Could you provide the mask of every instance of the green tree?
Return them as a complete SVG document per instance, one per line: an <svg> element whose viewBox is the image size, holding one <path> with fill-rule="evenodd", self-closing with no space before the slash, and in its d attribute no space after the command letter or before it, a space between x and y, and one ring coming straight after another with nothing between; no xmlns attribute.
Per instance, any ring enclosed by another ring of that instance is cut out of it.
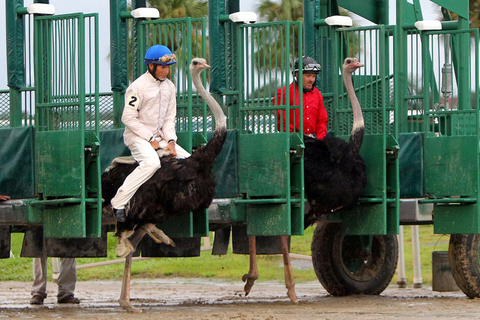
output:
<svg viewBox="0 0 480 320"><path fill-rule="evenodd" d="M208 15L208 0L147 0L148 5L159 10L160 15L160 19L177 19L186 17L195 18L202 18ZM146 42L150 45L161 43L167 46L180 58L182 57L181 46L179 42L182 37L181 32L178 27L174 25L162 26L158 27L157 38L153 38L152 34L148 34L149 40ZM200 55L203 45L207 46L208 42L204 44L201 42L203 29L202 31L199 23L192 23L192 51L194 55ZM132 81L133 71L133 42L132 33L130 29L129 36L129 45L130 49L128 55L129 74ZM161 40L158 38L160 33L163 35Z"/></svg>
<svg viewBox="0 0 480 320"><path fill-rule="evenodd" d="M291 21L303 21L303 0L283 0L279 3L269 0L265 0L260 2L256 9L259 14L263 18L268 22L288 20Z"/></svg>
<svg viewBox="0 0 480 320"><path fill-rule="evenodd" d="M285 31L281 31L274 28L261 30L255 39L256 45L258 49L255 54L256 67L260 69L264 68L269 69L281 67L280 63L284 60L280 58L285 52L285 45L291 45L290 49L292 54L296 54L299 45L298 38L298 29L296 26L290 30L291 35L290 39L286 39ZM262 21L270 22L283 21L303 21L303 0L283 0L279 3L269 0L263 0L257 5L256 10L259 14Z"/></svg>
<svg viewBox="0 0 480 320"><path fill-rule="evenodd" d="M197 18L202 17L206 17L208 14L208 1L206 0L147 0L148 4L152 7L159 9L161 19L166 19L188 17Z"/></svg>
<svg viewBox="0 0 480 320"><path fill-rule="evenodd" d="M470 13L469 11L470 19L470 27L473 28L480 28L480 0L469 0L469 7Z"/></svg>

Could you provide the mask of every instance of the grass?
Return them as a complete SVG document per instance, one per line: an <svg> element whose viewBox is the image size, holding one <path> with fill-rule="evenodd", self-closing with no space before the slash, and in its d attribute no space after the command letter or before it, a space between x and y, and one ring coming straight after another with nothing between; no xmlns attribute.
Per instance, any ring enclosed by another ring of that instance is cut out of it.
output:
<svg viewBox="0 0 480 320"><path fill-rule="evenodd" d="M249 259L247 255L235 255L230 252L224 256L212 256L210 252L202 252L200 257L188 258L162 258L134 261L132 268L132 278L155 278L170 277L226 279L233 281L241 281L242 275L248 271ZM0 281L14 280L19 281L32 281L32 258L19 258L22 244L23 234L13 233L12 238L12 252L15 258L5 259L0 259ZM432 280L431 252L448 250L449 235L433 235L433 226L420 226L420 250L422 266L421 272L424 284L431 284ZM263 256L258 256L258 265L260 276L259 281L276 280L282 282L284 278L282 258L277 256ZM100 279L121 280L123 273L123 263L106 266L77 270L78 281ZM404 231L406 278L408 287L413 285L413 264L411 230L410 226L405 226ZM305 229L305 236L292 236L291 247L291 253L310 255L310 245L313 233L313 227ZM77 266L85 264L118 259L115 251L116 239L109 233L108 238L108 256L104 258L77 258ZM313 270L298 270L294 269L296 282L318 281ZM51 259L48 260L48 271L50 280L52 275ZM398 277L394 276L392 283L396 283Z"/></svg>

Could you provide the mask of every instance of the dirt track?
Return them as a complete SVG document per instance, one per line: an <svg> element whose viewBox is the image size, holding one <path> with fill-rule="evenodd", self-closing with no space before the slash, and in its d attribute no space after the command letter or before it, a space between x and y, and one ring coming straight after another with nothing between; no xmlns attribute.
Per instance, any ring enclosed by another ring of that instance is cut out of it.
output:
<svg viewBox="0 0 480 320"><path fill-rule="evenodd" d="M247 319L251 320L296 319L306 320L313 319L433 319L480 319L480 299L468 300L462 292L434 293L431 288L411 289L401 289L391 286L381 296L330 297L318 282L297 284L296 289L300 302L297 306L293 304L286 298L286 290L281 282L263 282L259 280L248 297L244 297L242 283L213 280L178 279L168 279L148 280L140 279L132 281L132 304L143 309L145 313L138 315L127 314L117 305L121 286L120 281L86 281L77 283L76 295L81 299L81 305L56 305L56 284L49 283L47 289L49 295L45 301L44 306L29 306L31 282L0 282L0 318L71 319L212 319Z"/></svg>

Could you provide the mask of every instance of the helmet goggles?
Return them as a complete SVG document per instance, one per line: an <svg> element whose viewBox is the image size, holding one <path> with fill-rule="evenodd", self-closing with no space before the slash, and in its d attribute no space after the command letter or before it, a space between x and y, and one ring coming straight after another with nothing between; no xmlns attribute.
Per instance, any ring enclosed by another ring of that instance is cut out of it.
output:
<svg viewBox="0 0 480 320"><path fill-rule="evenodd" d="M164 55L157 59L145 59L145 63L148 64L153 64L168 65L173 64L177 62L177 58L175 54L171 53L173 54L168 54Z"/></svg>
<svg viewBox="0 0 480 320"><path fill-rule="evenodd" d="M318 74L319 73L321 69L321 65L317 63L309 63L303 66L303 72L306 73L314 73Z"/></svg>

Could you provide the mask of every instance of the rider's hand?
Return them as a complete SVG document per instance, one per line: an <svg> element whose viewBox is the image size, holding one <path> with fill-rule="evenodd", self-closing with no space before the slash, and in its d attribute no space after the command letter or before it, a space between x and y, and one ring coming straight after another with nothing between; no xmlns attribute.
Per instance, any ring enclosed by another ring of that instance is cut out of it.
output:
<svg viewBox="0 0 480 320"><path fill-rule="evenodd" d="M168 144L165 149L166 150L167 150L170 152L169 156L172 157L176 157L177 153L176 152L175 146L175 142L173 141L169 143Z"/></svg>
<svg viewBox="0 0 480 320"><path fill-rule="evenodd" d="M156 150L160 149L159 143L156 139L152 139L154 140L150 141L151 146L155 149L153 150Z"/></svg>

